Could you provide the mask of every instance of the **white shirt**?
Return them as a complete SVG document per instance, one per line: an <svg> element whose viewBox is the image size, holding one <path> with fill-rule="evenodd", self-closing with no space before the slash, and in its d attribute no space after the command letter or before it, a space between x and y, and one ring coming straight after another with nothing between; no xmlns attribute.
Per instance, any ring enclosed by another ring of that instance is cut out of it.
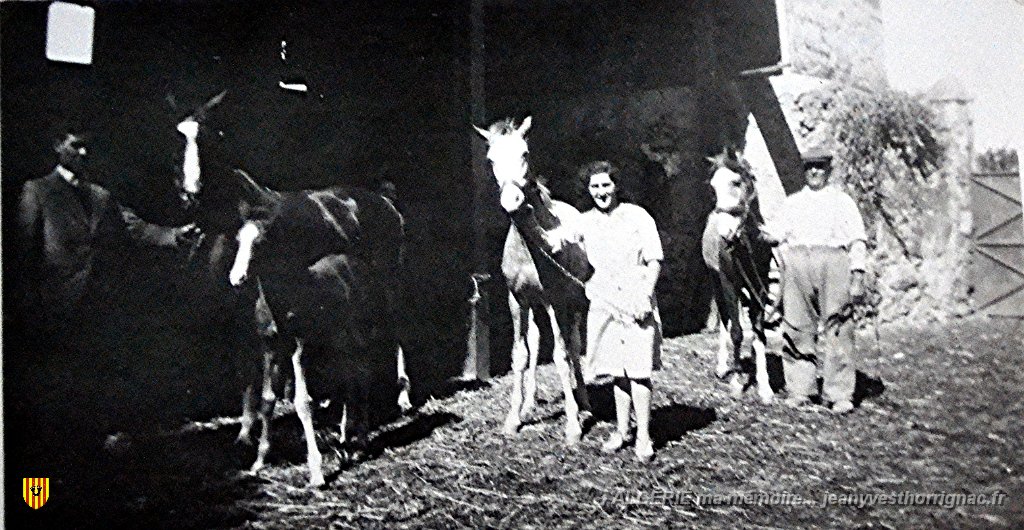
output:
<svg viewBox="0 0 1024 530"><path fill-rule="evenodd" d="M864 270L864 245L855 245L856 242L866 242L866 233L863 220L856 203L848 194L833 186L826 186L818 191L806 187L786 198L779 214L769 228L769 232L779 239L780 243L793 246L824 246L851 250L851 269Z"/></svg>

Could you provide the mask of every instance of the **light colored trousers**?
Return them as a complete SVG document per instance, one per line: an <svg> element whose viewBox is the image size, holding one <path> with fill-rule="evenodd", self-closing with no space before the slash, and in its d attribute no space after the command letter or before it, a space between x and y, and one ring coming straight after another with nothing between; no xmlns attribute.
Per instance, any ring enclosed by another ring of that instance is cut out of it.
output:
<svg viewBox="0 0 1024 530"><path fill-rule="evenodd" d="M823 377L822 397L827 403L853 399L856 375L853 321L847 320L837 324L826 324L830 316L837 314L848 304L851 278L848 255L846 249L821 246L785 246L779 249L782 260L782 286L785 323L784 331L783 364L786 386L791 396L806 397L816 394L817 369L820 363ZM819 335L819 325L825 327Z"/></svg>

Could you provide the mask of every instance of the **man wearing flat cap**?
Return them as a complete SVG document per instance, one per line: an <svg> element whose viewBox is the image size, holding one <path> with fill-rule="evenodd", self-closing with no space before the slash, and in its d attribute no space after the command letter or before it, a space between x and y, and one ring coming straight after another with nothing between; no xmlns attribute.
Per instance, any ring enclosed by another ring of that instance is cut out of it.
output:
<svg viewBox="0 0 1024 530"><path fill-rule="evenodd" d="M785 337L783 365L788 396L786 404L797 407L807 404L816 392L817 367L821 366L823 377L822 402L829 405L833 413L842 414L852 411L855 378L854 324L842 314L851 304L860 302L864 295L863 279L866 257L866 235L863 220L854 200L836 185L830 185L832 153L822 147L806 151L802 156L806 182L804 188L786 198L776 219L765 230L767 238L779 244ZM819 324L824 324L823 332L818 334Z"/></svg>

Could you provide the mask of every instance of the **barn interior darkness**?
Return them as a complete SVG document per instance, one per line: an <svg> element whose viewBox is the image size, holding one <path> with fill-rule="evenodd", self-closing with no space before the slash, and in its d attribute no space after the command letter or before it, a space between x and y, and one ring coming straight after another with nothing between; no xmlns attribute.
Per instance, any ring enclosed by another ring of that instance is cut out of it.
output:
<svg viewBox="0 0 1024 530"><path fill-rule="evenodd" d="M380 179L395 181L407 223L406 282L411 339L407 346L409 369L420 398L460 371L465 344L469 275L476 265L496 273L506 226L490 177L473 173L471 122L471 6L469 0L373 1L341 2L96 2L95 57L92 66L60 64L45 60L46 3L2 4L2 163L5 237L20 183L51 171L53 138L71 129L91 135L95 178L146 219L168 225L184 222L173 191L175 124L201 102L225 88L229 94L214 113L237 162L263 184L285 190L339 184L375 186ZM572 200L574 167L596 157L618 160L627 168L634 193L677 242L697 234L709 207L702 156L742 140L747 114L734 82L736 71L778 63L778 37L772 0L643 0L632 2L531 0L487 2L484 12L484 62L486 119L535 115L531 159L561 196ZM169 421L238 412L238 363L232 337L218 326L217 303L197 303L189 291L200 287L183 269L184 253L129 247L96 268L96 300L89 318L91 339L81 345L98 357L115 359L104 399L132 405L133 414ZM679 257L690 290L661 303L666 325L676 333L695 330L707 315L699 252ZM490 283L494 368L508 367L509 325L501 281ZM687 164L674 182L642 155L642 143L680 151ZM280 80L303 80L310 88L305 95L280 89ZM474 249L475 226L483 226L483 248ZM4 343L5 365L19 345ZM14 249L4 245L4 272ZM5 295L4 313L14 309Z"/></svg>

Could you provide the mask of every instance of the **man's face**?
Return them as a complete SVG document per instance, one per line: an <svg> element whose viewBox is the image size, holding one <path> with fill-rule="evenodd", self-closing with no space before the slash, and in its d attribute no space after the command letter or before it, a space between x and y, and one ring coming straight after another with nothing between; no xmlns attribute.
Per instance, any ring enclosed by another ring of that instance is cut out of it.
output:
<svg viewBox="0 0 1024 530"><path fill-rule="evenodd" d="M828 183L831 172L831 167L823 165L813 165L805 168L805 177L808 187L813 190L819 190L825 187Z"/></svg>
<svg viewBox="0 0 1024 530"><path fill-rule="evenodd" d="M84 140L80 137L69 135L62 143L58 149L59 156L61 165L74 173L80 178L86 178L88 163L88 151Z"/></svg>
<svg viewBox="0 0 1024 530"><path fill-rule="evenodd" d="M608 173L602 172L590 176L588 188L590 194L597 208L602 211L608 211L617 204L616 185Z"/></svg>

